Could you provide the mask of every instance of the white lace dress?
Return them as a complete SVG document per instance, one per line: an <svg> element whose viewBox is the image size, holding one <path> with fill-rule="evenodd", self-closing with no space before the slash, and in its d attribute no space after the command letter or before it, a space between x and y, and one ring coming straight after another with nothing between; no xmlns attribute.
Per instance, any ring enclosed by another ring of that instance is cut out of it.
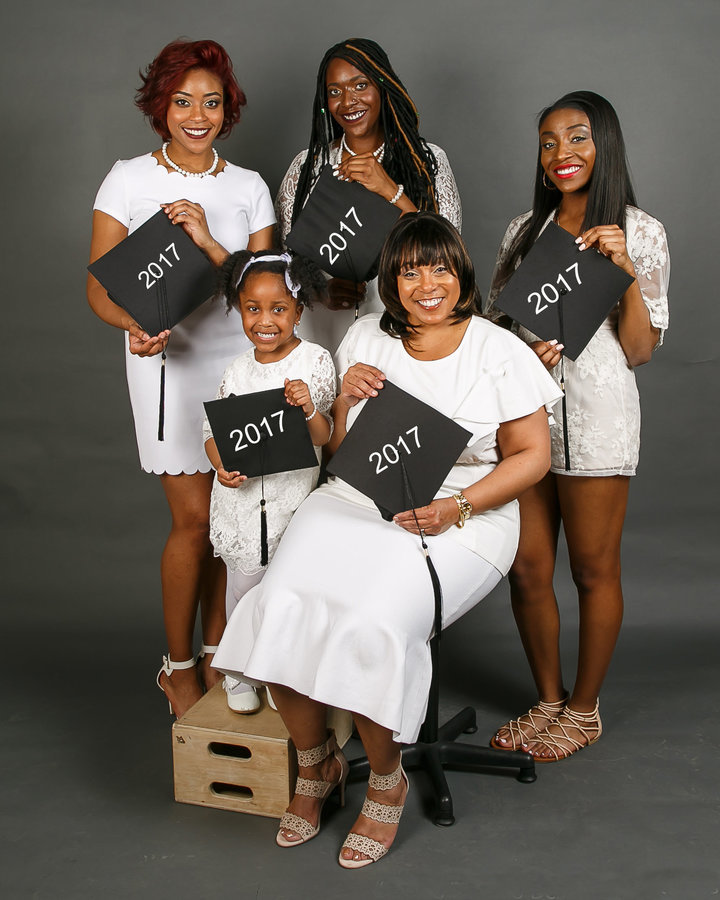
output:
<svg viewBox="0 0 720 900"><path fill-rule="evenodd" d="M328 416L335 397L336 376L333 361L328 351L313 343L301 341L299 345L282 360L272 363L257 363L252 348L232 362L225 372L216 399L283 387L285 379L302 379L308 386L318 412ZM219 484L216 477L213 485L210 510L210 535L215 554L222 558L231 572L240 571L248 576L261 571L260 516L261 479L257 477L249 479L237 488L228 488ZM270 560L294 512L316 485L320 466L265 476L264 483L268 531L268 550ZM203 443L213 436L206 417L203 426ZM316 447L316 455L320 461L320 450Z"/></svg>
<svg viewBox="0 0 720 900"><path fill-rule="evenodd" d="M355 310L330 310L318 303L312 310L306 310L299 327L299 334L303 337L317 342L335 352L350 325L355 321ZM438 170L434 180L439 212L460 231L462 226L462 208L457 186L445 151L432 143L427 145L436 157ZM308 151L304 149L295 157L282 181L275 202L276 215L283 245L292 225L292 214L300 172ZM359 308L358 315L362 316L372 312L384 312L384 307L380 299L375 278L368 282L366 296ZM332 147L330 153L330 164L337 164L341 158L340 147ZM319 177L320 171L318 166L314 176Z"/></svg>
<svg viewBox="0 0 720 900"><path fill-rule="evenodd" d="M634 372L626 358L618 338L618 305L611 312L576 361L563 359L565 386L570 470L566 470L561 403L553 408L557 424L552 430L552 472L565 475L585 476L634 475L638 464L640 437L640 405ZM626 211L626 244L637 274L637 280L653 326L660 330L659 347L668 324L668 292L670 261L665 232L661 223L640 209L628 207ZM496 272L520 227L531 215L527 212L510 222L499 251ZM489 293L487 315L497 320L504 314L493 304L499 292L493 287ZM529 330L515 324L512 329L527 343L538 340ZM560 383L561 364L551 372Z"/></svg>

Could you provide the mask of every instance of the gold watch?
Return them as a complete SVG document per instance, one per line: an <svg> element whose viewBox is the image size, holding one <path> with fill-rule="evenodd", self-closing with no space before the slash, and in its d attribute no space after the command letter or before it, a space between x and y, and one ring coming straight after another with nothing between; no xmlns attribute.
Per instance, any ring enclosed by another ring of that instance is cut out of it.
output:
<svg viewBox="0 0 720 900"><path fill-rule="evenodd" d="M466 521L471 515L473 508L471 504L462 492L453 495L453 499L456 501L458 508L458 513L459 517L457 522L455 523L458 528L463 528Z"/></svg>

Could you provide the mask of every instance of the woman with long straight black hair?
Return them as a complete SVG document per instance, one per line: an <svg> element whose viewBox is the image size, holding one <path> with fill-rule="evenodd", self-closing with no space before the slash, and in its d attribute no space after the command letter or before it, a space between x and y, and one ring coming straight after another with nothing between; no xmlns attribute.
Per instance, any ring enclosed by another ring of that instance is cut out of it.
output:
<svg viewBox="0 0 720 900"><path fill-rule="evenodd" d="M520 545L510 576L512 607L538 691L539 701L526 713L502 726L490 742L497 748L529 750L538 762L557 761L598 740L602 731L597 700L615 645L624 612L620 573L620 547L630 476L635 474L639 450L640 410L633 368L648 362L668 323L667 294L670 258L662 224L637 207L626 160L624 142L617 115L609 102L595 93L580 90L566 95L540 113L538 158L532 211L512 220L502 242L487 311L493 319L512 328L530 345L565 390L565 414L557 407L558 426L553 428L551 473L520 497L521 521ZM544 341L509 320L494 305L495 297L551 220L575 236L581 250L595 248L635 279L575 363L564 358L558 340ZM572 574L579 596L579 647L577 676L571 693L565 689L559 654L559 612L552 584L561 522L567 539Z"/></svg>

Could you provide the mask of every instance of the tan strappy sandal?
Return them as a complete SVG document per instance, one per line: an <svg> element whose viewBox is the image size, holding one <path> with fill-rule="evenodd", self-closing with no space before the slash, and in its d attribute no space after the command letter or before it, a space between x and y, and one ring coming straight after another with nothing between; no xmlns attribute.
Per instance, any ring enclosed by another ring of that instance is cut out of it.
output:
<svg viewBox="0 0 720 900"><path fill-rule="evenodd" d="M297 750L298 765L302 767L311 767L319 764L332 755L340 765L340 775L337 781L330 782L318 779L297 778L295 793L312 798L317 798L321 801L318 813L317 823L314 827L307 819L286 811L281 818L276 843L282 847L291 847L306 843L319 833L322 810L327 799L335 789L339 789L340 805L344 807L345 797L345 786L349 772L349 765L342 751L338 746L333 732L324 743L308 750ZM283 835L282 831L292 831L299 835L299 840L289 840Z"/></svg>
<svg viewBox="0 0 720 900"><path fill-rule="evenodd" d="M532 755L535 763L545 763L559 761L596 742L602 734L602 725L599 713L599 705L596 701L595 709L587 713L579 712L566 706L562 712L553 723L535 737L528 748L528 752ZM532 751L537 748L548 748L553 756L546 757L537 755ZM583 740L579 740L568 732L572 728L582 736Z"/></svg>
<svg viewBox="0 0 720 900"><path fill-rule="evenodd" d="M361 868L379 860L388 853L388 848L384 844L369 837L355 832L350 832L345 840L338 859L339 864L343 867L349 869ZM362 807L361 814L367 818L385 824L398 824L404 808L404 804L396 806L377 802L366 797ZM368 783L370 788L381 791L390 790L404 780L409 792L409 782L400 762L396 770L388 775L379 775L371 770ZM368 859L344 859L341 851L346 848L358 853L365 855Z"/></svg>
<svg viewBox="0 0 720 900"><path fill-rule="evenodd" d="M554 723L565 707L567 700L567 694L563 699L550 703L539 700L528 712L508 722L499 729L490 741L490 746L496 749L513 751L522 749L541 732ZM509 746L499 743L499 735L502 730L508 730L513 744Z"/></svg>

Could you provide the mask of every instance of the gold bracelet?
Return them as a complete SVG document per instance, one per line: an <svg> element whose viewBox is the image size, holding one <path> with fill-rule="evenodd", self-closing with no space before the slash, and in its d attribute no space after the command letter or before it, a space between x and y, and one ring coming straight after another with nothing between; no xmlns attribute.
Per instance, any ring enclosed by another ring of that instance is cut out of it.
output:
<svg viewBox="0 0 720 900"><path fill-rule="evenodd" d="M472 515L472 505L462 492L453 495L453 499L457 502L459 520L455 523L457 528L462 528L467 520Z"/></svg>

